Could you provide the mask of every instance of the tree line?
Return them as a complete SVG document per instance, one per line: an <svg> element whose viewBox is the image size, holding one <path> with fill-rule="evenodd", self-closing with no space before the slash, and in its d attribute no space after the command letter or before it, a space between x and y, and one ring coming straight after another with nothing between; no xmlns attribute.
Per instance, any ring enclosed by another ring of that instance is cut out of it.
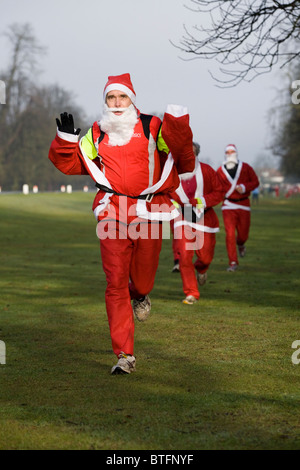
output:
<svg viewBox="0 0 300 470"><path fill-rule="evenodd" d="M6 33L11 47L10 62L6 70L0 71L0 78L5 84L5 104L0 104L0 186L3 191L20 191L25 183L31 187L37 185L40 191L58 190L60 186L67 183L78 189L91 182L90 178L77 176L67 177L58 171L48 159L48 151L56 132L55 118L65 109L74 114L81 116L82 128L88 127L84 111L77 106L71 93L65 90L58 85L41 85L37 83L39 57L45 51L38 44L30 25L13 24Z"/></svg>
<svg viewBox="0 0 300 470"><path fill-rule="evenodd" d="M286 90L283 91L283 104L277 110L277 115L279 115L277 127L275 125L275 135L273 141L273 148L274 154L278 156L280 160L280 168L284 175L288 176L293 180L299 181L300 173L300 64L298 63L293 69L288 79L289 83Z"/></svg>
<svg viewBox="0 0 300 470"><path fill-rule="evenodd" d="M48 158L49 147L56 131L55 119L63 109L81 117L81 126L83 132L89 128L89 123L84 111L77 105L72 94L56 84L52 85L38 85L36 78L38 71L39 56L44 52L34 36L30 25L15 24L10 27L6 34L9 40L11 51L10 62L6 70L0 71L0 80L5 83L5 104L0 104L0 186L3 191L20 191L26 182L29 186L38 185L40 191L58 190L60 186L67 183L72 185L76 189L80 189L85 185L92 185L89 177L67 177L58 171L51 163ZM300 177L300 131L300 67L298 61L290 70L290 75L294 77L299 86L299 92L288 87L284 92L285 102L277 112L280 116L280 120L272 130L273 136L272 146L274 154L279 157L279 167L286 176Z"/></svg>

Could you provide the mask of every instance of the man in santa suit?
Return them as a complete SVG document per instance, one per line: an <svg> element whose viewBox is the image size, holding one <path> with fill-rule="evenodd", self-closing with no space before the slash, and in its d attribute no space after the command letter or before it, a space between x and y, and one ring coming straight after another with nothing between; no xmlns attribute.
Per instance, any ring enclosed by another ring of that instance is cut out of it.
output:
<svg viewBox="0 0 300 470"><path fill-rule="evenodd" d="M172 234L172 242L173 262L172 273L178 273L180 272L179 261L180 256L179 249L179 242L174 236L174 220L173 218L170 222L170 226ZM193 150L195 157L198 157L200 153L200 146L197 142L193 142Z"/></svg>
<svg viewBox="0 0 300 470"><path fill-rule="evenodd" d="M217 172L221 180L226 192L222 207L222 212L226 236L226 245L229 262L227 271L232 272L236 270L238 266L238 262L237 247L240 256L244 258L246 250L245 244L248 239L251 219L250 214L251 210L249 197L252 191L259 186L259 180L253 168L247 163L238 160L238 153L235 145L229 144L225 149L225 160L222 165L218 168Z"/></svg>
<svg viewBox="0 0 300 470"><path fill-rule="evenodd" d="M102 262L107 282L105 299L113 351L119 360L111 370L111 374L128 374L135 370L136 360L134 353L134 318L143 322L150 313L151 305L149 294L153 288L162 242L162 220L169 220L178 214L168 194L179 186L179 174L194 170L194 162L192 146L192 134L189 124L189 117L185 108L172 105L168 106L162 123L158 117L142 114L135 106L136 96L129 74L108 77L103 94L104 105L102 118L93 124L85 136L79 140L80 129L75 129L72 115L65 113L61 114L61 120L57 119L57 134L50 147L49 158L58 169L66 174L90 174L99 190L92 205L97 222L97 234L99 238Z"/></svg>
<svg viewBox="0 0 300 470"><path fill-rule="evenodd" d="M185 296L186 296L182 303L190 305L198 301L200 297L199 286L204 285L207 279L207 272L213 259L216 241L216 234L219 230L219 221L213 207L221 202L224 194L224 190L215 171L212 167L207 164L200 162L197 157L197 151L198 147L194 145L195 163L195 169L191 174L180 175L180 185L172 195L174 201L181 207L181 215L174 220L174 241L176 241L176 248L179 254L179 268ZM196 260L193 264L193 257L196 253Z"/></svg>

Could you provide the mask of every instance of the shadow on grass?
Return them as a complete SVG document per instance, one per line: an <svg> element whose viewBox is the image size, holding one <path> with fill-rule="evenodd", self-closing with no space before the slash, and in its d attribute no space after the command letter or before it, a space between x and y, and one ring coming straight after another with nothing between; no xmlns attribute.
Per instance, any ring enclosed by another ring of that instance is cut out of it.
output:
<svg viewBox="0 0 300 470"><path fill-rule="evenodd" d="M58 447L65 448L63 433L66 429L73 433L73 448L91 447L102 449L237 449L293 448L299 441L297 411L300 402L294 397L281 397L256 391L254 386L242 391L243 387L233 386L240 372L239 368L234 372L232 365L211 360L202 352L192 358L187 352L177 350L148 337L152 332L142 333L140 329L136 347L140 350L137 373L126 376L113 376L109 374L112 356L109 350L108 337L103 318L97 322L97 318L84 318L83 313L74 313L71 308L61 318L39 319L35 322L28 318L11 325L7 340L8 352L8 363L1 371L1 417L16 420L24 425L40 427L41 441L30 442L31 448L43 446L43 433L47 426L62 426L62 438ZM83 435L88 438L88 444L82 444ZM180 340L187 340L184 334ZM23 442L26 448L26 438Z"/></svg>

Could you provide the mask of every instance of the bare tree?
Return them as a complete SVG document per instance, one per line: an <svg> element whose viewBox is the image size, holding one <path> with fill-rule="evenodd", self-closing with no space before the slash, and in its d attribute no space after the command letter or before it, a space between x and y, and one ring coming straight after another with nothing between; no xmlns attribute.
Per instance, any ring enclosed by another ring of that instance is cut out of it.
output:
<svg viewBox="0 0 300 470"><path fill-rule="evenodd" d="M186 7L190 10L200 14L200 25L195 25L193 35L184 25L185 33L180 42L176 47L193 58L216 59L224 78L220 79L213 77L221 86L233 86L243 81L251 81L258 75L271 71L274 65L280 61L282 67L300 56L300 1L252 0L190 0L197 8ZM209 20L209 26L204 26L205 20Z"/></svg>
<svg viewBox="0 0 300 470"><path fill-rule="evenodd" d="M3 78L5 78L6 90L6 105L2 110L0 118L2 122L11 119L11 114L16 117L22 110L28 97L27 89L29 81L36 77L38 72L38 61L45 49L37 43L36 39L33 33L32 28L29 24L16 24L10 26L8 30L4 34L8 39L11 50L11 60L7 71Z"/></svg>
<svg viewBox="0 0 300 470"><path fill-rule="evenodd" d="M6 104L0 106L0 172L1 180L3 180L5 161L8 157L9 153L9 148L13 146L16 141L22 126L23 121L22 116L30 98L30 92L34 85L31 80L37 71L37 63L43 48L38 45L31 28L30 24L12 24L3 35L7 37L11 51L11 57L9 65L6 71L1 71L1 79L4 81L6 89Z"/></svg>
<svg viewBox="0 0 300 470"><path fill-rule="evenodd" d="M0 186L5 190L20 190L24 182L32 185L38 182L40 189L57 188L65 179L65 175L59 173L47 159L50 144L56 131L55 117L65 110L80 117L80 126L83 130L87 126L85 114L76 104L72 93L63 89L58 85L44 85L38 84L36 79L39 68L41 55L44 50L38 43L29 24L15 24L9 28L6 34L8 38L11 52L10 60L7 69L0 72L0 78L6 83L6 104L0 105ZM75 185L83 184L83 180L72 176L69 183Z"/></svg>

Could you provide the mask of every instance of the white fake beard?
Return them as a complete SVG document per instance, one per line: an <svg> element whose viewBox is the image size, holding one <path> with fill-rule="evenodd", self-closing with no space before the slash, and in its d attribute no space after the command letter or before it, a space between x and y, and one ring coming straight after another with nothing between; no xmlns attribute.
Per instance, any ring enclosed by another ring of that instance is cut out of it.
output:
<svg viewBox="0 0 300 470"><path fill-rule="evenodd" d="M105 103L104 105L103 114L102 118L98 122L101 128L109 137L109 145L114 146L119 146L126 145L130 140L134 132L134 127L138 121L136 109L133 104L126 108L109 108ZM122 115L115 115L113 111L122 111Z"/></svg>
<svg viewBox="0 0 300 470"><path fill-rule="evenodd" d="M226 168L229 169L233 169L236 165L238 162L237 153L234 153L227 156L226 155L226 159L224 163Z"/></svg>

